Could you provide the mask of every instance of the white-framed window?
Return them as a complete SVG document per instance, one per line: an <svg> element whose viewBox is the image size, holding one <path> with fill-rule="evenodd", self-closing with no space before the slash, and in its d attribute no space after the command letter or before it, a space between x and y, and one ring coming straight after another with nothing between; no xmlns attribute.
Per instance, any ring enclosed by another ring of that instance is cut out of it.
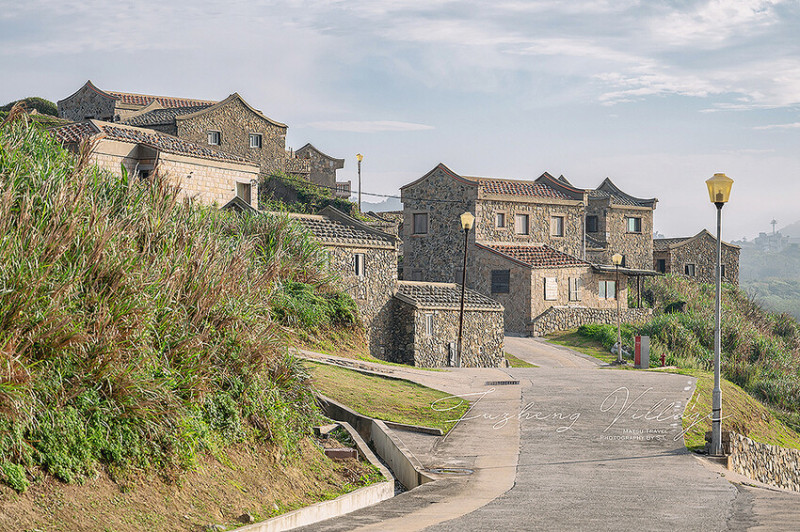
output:
<svg viewBox="0 0 800 532"><path fill-rule="evenodd" d="M545 277L544 280L544 301L556 301L558 298L558 286L556 277Z"/></svg>
<svg viewBox="0 0 800 532"><path fill-rule="evenodd" d="M257 133L250 133L249 136L249 140L250 148L261 148L262 146L262 135Z"/></svg>
<svg viewBox="0 0 800 532"><path fill-rule="evenodd" d="M210 145L220 145L221 141L221 132L219 131L208 131L207 136L209 146Z"/></svg>
<svg viewBox="0 0 800 532"><path fill-rule="evenodd" d="M354 272L357 277L362 278L364 277L365 267L365 255L362 253L354 253Z"/></svg>
<svg viewBox="0 0 800 532"><path fill-rule="evenodd" d="M529 235L529 214L516 214L514 219L515 225L514 230L516 234L521 235Z"/></svg>
<svg viewBox="0 0 800 532"><path fill-rule="evenodd" d="M696 265L692 263L688 263L690 264L686 264L684 269L685 271L685 275L693 277L696 275Z"/></svg>
<svg viewBox="0 0 800 532"><path fill-rule="evenodd" d="M413 234L417 235L428 234L429 220L428 213L413 213Z"/></svg>
<svg viewBox="0 0 800 532"><path fill-rule="evenodd" d="M609 281L599 281L598 291L598 295L599 299L616 299L616 282L612 280Z"/></svg>
<svg viewBox="0 0 800 532"><path fill-rule="evenodd" d="M430 313L425 314L425 334L429 337L433 336L434 330L434 314Z"/></svg>
<svg viewBox="0 0 800 532"><path fill-rule="evenodd" d="M251 203L252 195L252 186L250 183L246 183L236 182L236 195L245 202L249 204Z"/></svg>
<svg viewBox="0 0 800 532"><path fill-rule="evenodd" d="M569 278L569 301L580 301L582 297L582 278Z"/></svg>
<svg viewBox="0 0 800 532"><path fill-rule="evenodd" d="M550 232L551 236L562 237L564 236L564 216L551 216L550 225Z"/></svg>
<svg viewBox="0 0 800 532"><path fill-rule="evenodd" d="M496 228L505 228L506 226L506 214L503 212L498 212L495 216L495 224Z"/></svg>
<svg viewBox="0 0 800 532"><path fill-rule="evenodd" d="M641 233L641 217L626 217L626 229L628 233Z"/></svg>

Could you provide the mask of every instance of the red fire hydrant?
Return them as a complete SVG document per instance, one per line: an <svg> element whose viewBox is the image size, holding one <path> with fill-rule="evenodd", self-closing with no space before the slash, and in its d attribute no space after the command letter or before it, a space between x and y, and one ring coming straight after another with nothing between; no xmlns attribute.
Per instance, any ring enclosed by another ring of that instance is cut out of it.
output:
<svg viewBox="0 0 800 532"><path fill-rule="evenodd" d="M660 356L661 362L661 367L665 367L665 361L666 357L664 353L663 352Z"/></svg>

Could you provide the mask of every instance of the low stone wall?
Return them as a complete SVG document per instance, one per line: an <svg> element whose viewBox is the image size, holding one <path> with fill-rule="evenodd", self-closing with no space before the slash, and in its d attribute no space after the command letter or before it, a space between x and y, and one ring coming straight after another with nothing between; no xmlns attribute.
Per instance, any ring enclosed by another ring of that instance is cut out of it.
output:
<svg viewBox="0 0 800 532"><path fill-rule="evenodd" d="M758 481L778 487L795 491L800 491L800 451L757 442L736 433L731 433L731 452L728 465L729 469Z"/></svg>
<svg viewBox="0 0 800 532"><path fill-rule="evenodd" d="M610 324L615 325L617 321L617 309L602 309L570 306L568 307L550 307L531 322L529 331L532 336L543 336L552 332L573 329L585 324L592 323ZM646 308L629 308L620 310L620 318L621 322L634 323L648 321L652 315L652 309Z"/></svg>

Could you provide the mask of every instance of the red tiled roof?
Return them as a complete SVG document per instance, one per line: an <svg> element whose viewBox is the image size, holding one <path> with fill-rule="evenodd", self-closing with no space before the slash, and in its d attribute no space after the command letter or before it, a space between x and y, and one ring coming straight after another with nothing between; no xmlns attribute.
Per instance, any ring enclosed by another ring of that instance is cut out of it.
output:
<svg viewBox="0 0 800 532"><path fill-rule="evenodd" d="M531 181L518 181L495 179L485 179L481 178L479 181L479 189L485 193L492 194L522 196L530 196L561 199L572 199L571 197L556 189L542 183L538 183Z"/></svg>
<svg viewBox="0 0 800 532"><path fill-rule="evenodd" d="M111 91L105 91L110 95L116 98L123 104L138 105L145 106L155 100L165 108L170 108L189 107L201 105L211 105L218 102L214 101L158 96L137 94Z"/></svg>
<svg viewBox="0 0 800 532"><path fill-rule="evenodd" d="M479 246L509 257L534 268L567 267L588 265L589 263L570 255L554 249L546 245L522 245L500 244L477 244Z"/></svg>

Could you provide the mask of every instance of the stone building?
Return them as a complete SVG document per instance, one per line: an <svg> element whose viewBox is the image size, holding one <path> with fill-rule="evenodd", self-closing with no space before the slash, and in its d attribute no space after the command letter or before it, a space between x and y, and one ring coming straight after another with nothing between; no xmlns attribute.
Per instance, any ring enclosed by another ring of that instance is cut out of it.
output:
<svg viewBox="0 0 800 532"><path fill-rule="evenodd" d="M507 332L528 335L533 333L532 326L550 307L606 309L612 311L610 317L615 318L618 296L621 309L628 309L628 269L620 269L619 288L616 282L617 272L612 269L608 270L556 250L546 245L530 244L485 244L477 243L474 250L475 266L470 272L472 285L480 292L489 295L505 307L505 328Z"/></svg>
<svg viewBox="0 0 800 532"><path fill-rule="evenodd" d="M689 276L701 282L712 283L716 282L716 253L717 239L710 233L704 229L693 237L655 239L653 243L654 247L653 264L654 269L661 273L670 273ZM723 282L738 284L740 247L723 241L722 246L722 276Z"/></svg>
<svg viewBox="0 0 800 532"><path fill-rule="evenodd" d="M391 345L392 298L397 286L397 238L373 228L331 207L325 207L315 215L288 213L290 217L296 220L310 232L314 238L328 249L330 256L330 269L337 277L337 287L347 293L355 300L367 334L371 355L386 360L390 357Z"/></svg>
<svg viewBox="0 0 800 532"><path fill-rule="evenodd" d="M216 103L214 101L147 95L113 91L104 91L98 88L89 80L73 94L57 102L59 117L75 121L81 121L89 119L97 119L109 122L118 122L138 113L159 109L172 109L192 107L206 107Z"/></svg>
<svg viewBox="0 0 800 532"><path fill-rule="evenodd" d="M124 165L129 175L147 179L153 174L168 179L180 189L182 195L203 204L223 206L236 197L253 207L257 208L257 180L259 173L258 165L242 157L209 149L204 146L155 131L94 120L88 120L51 129L52 134L67 148L77 152L83 142L90 142L93 147L89 161L102 168L117 174Z"/></svg>
<svg viewBox="0 0 800 532"><path fill-rule="evenodd" d="M322 152L308 142L307 144L300 148L294 152L294 157L300 160L308 161L309 169L307 179L311 182L331 191L336 195L341 188L342 191L346 190L348 199L350 194L350 186L349 182L337 182L336 170L344 168L344 159L337 159ZM338 194L340 198L342 194Z"/></svg>
<svg viewBox="0 0 800 532"><path fill-rule="evenodd" d="M620 190L610 179L606 178L597 189L589 190L588 203L586 210L586 259L595 263L610 264L612 255L619 252L623 257L622 266L631 268L649 269L652 263L653 251L653 212L658 200L654 198L646 199L634 197Z"/></svg>
<svg viewBox="0 0 800 532"><path fill-rule="evenodd" d="M461 359L459 361L457 347L460 313L461 287L457 284L399 281L395 297L394 356L395 362L424 367L456 366L461 367L500 367L504 362L504 338L503 307L495 301L472 290L466 290Z"/></svg>

